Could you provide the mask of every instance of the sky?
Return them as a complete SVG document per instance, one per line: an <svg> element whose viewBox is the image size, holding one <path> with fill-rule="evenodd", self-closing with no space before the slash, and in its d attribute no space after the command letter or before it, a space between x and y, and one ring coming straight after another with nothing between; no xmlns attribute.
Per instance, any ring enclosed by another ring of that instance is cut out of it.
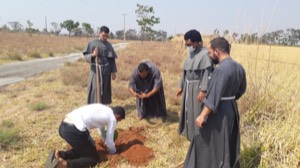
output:
<svg viewBox="0 0 300 168"><path fill-rule="evenodd" d="M283 30L290 28L300 29L300 0L213 0L209 1L199 0L105 0L13 0L0 0L0 28L5 24L9 26L8 22L16 21L22 24L24 28L28 27L27 20L34 24L32 27L41 31L45 28L46 19L48 30L53 29L50 23L53 22L59 23L70 19L81 24L82 22L89 23L95 29L105 25L109 27L112 33L124 29L124 24L126 30L130 29L141 30L136 22L137 18L135 13L137 3L146 6L152 6L155 12L154 16L160 18L160 24L154 26L153 29L166 31L169 36L186 32L192 29L197 29L202 34L212 34L215 29L219 29L221 35L224 30L229 30L230 35L234 32L240 33L258 33L260 34L280 29Z"/></svg>

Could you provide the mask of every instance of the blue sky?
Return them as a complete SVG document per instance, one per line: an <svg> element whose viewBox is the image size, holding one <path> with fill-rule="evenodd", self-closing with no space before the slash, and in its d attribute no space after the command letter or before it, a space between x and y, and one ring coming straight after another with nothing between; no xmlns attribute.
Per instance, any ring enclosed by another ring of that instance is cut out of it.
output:
<svg viewBox="0 0 300 168"><path fill-rule="evenodd" d="M118 30L123 30L124 22L124 16L121 14L126 14L125 19L125 25L126 29L134 29L139 30L136 20L136 16L135 12L137 3L154 7L155 16L160 18L161 24L154 26L154 29L167 31L169 35L180 33L184 33L191 29L197 29L203 34L212 34L214 29L218 29L221 33L227 28L232 35L232 32L245 33L253 33L255 32L262 33L280 29L286 30L288 28L300 29L300 0L213 0L209 1L199 0L105 0L32 0L0 0L0 27L10 21L19 21L24 27L28 27L27 20L30 20L33 24L33 28L37 28L41 30L45 27L45 17L47 18L48 30L53 28L50 23L53 22L61 23L65 20L71 19L80 23L84 22L89 23L95 28L106 25L114 32Z"/></svg>

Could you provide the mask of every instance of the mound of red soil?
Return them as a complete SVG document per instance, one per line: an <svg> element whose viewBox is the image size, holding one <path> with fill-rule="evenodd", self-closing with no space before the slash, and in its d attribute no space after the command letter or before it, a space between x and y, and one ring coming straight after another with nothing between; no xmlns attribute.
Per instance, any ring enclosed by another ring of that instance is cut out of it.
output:
<svg viewBox="0 0 300 168"><path fill-rule="evenodd" d="M153 158L154 154L153 155L153 150L145 146L144 145L145 137L141 135L141 132L144 131L144 127L132 127L128 129L130 130L118 130L118 137L115 142L116 145L117 153L113 155L109 155L102 139L95 139L97 151L99 152L100 160L101 158L101 163L99 163L104 165L108 164L110 167L114 167L121 160L127 160L129 164L136 166L140 166L145 165Z"/></svg>

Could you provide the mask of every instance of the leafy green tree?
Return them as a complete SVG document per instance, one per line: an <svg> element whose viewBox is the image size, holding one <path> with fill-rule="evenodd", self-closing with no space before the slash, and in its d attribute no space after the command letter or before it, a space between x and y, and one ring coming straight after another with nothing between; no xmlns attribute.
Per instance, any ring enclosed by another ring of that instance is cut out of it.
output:
<svg viewBox="0 0 300 168"><path fill-rule="evenodd" d="M67 29L69 33L69 38L70 36L70 35L73 29L78 28L79 24L79 22L75 22L72 20L65 20L64 22L60 24L61 28L63 28Z"/></svg>
<svg viewBox="0 0 300 168"><path fill-rule="evenodd" d="M94 31L89 23L82 23L82 27L84 32L86 35L91 36L93 35Z"/></svg>
<svg viewBox="0 0 300 168"><path fill-rule="evenodd" d="M36 33L40 31L37 29L32 28L33 24L30 20L27 20L28 28L25 29L25 32L29 33L30 36L32 33Z"/></svg>
<svg viewBox="0 0 300 168"><path fill-rule="evenodd" d="M148 35L148 36L152 36L155 31L151 28L156 24L159 24L160 22L160 18L155 17L154 14L155 13L153 7L151 6L146 6L138 4L137 3L137 8L135 11L136 14L138 19L136 20L141 29L141 33L143 36Z"/></svg>

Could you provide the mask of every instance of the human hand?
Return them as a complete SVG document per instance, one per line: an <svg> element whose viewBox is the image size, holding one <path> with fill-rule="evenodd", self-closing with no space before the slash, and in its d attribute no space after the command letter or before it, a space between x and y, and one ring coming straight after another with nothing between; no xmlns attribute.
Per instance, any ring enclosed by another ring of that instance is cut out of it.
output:
<svg viewBox="0 0 300 168"><path fill-rule="evenodd" d="M178 97L182 95L183 90L180 88L177 90L176 96Z"/></svg>
<svg viewBox="0 0 300 168"><path fill-rule="evenodd" d="M92 53L92 57L94 57L98 56L98 47L95 47L95 48Z"/></svg>
<svg viewBox="0 0 300 168"><path fill-rule="evenodd" d="M207 120L207 116L205 116L201 114L196 118L195 122L198 127L203 128L203 127Z"/></svg>
<svg viewBox="0 0 300 168"><path fill-rule="evenodd" d="M115 80L116 78L116 73L112 73L111 76L112 76L112 80Z"/></svg>
<svg viewBox="0 0 300 168"><path fill-rule="evenodd" d="M133 94L136 98L141 98L141 96L139 92L135 92L135 90Z"/></svg>
<svg viewBox="0 0 300 168"><path fill-rule="evenodd" d="M204 100L205 96L205 92L201 91L200 91L197 98L199 102L202 102Z"/></svg>
<svg viewBox="0 0 300 168"><path fill-rule="evenodd" d="M141 99L148 98L150 96L146 93L141 93L140 96Z"/></svg>

